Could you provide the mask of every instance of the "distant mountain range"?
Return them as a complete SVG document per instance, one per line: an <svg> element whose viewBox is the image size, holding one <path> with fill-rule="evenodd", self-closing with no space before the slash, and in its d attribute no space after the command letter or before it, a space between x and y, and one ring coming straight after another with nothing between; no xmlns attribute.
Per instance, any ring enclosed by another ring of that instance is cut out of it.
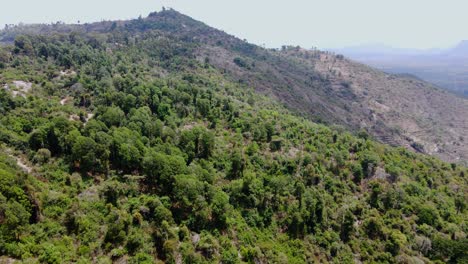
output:
<svg viewBox="0 0 468 264"><path fill-rule="evenodd" d="M464 56L465 58L468 57L468 40L463 40L454 48L450 50L449 51L450 54Z"/></svg>
<svg viewBox="0 0 468 264"><path fill-rule="evenodd" d="M391 73L406 73L414 75L422 79L433 83L443 88L463 95L468 96L468 40L464 40L452 48L446 49L437 49L423 50L394 48L381 44L357 46L330 50L334 52L345 55L355 60Z"/></svg>
<svg viewBox="0 0 468 264"><path fill-rule="evenodd" d="M327 49L334 52L342 52L344 56L349 54L354 55L393 55L424 56L430 55L435 56L447 56L454 55L458 56L467 57L468 55L468 40L462 40L456 45L450 48L443 49L441 48L424 49L402 48L396 48L389 45L383 44L366 44L362 45L350 46L342 48L334 49Z"/></svg>

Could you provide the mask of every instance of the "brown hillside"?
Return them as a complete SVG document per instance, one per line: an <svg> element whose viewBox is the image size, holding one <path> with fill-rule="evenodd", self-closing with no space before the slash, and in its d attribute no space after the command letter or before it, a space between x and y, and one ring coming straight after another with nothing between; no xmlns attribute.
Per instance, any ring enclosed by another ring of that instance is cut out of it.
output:
<svg viewBox="0 0 468 264"><path fill-rule="evenodd" d="M208 57L210 62L238 80L254 87L260 91L274 96L291 108L312 118L331 124L342 125L356 131L363 128L377 139L387 144L406 147L440 157L445 160L455 162L463 162L468 160L468 146L464 142L468 124L468 101L437 88L426 82L406 76L391 75L336 55L318 51L308 51L303 49L290 47L279 51L265 50L257 51L256 55L238 57L239 53L220 46L201 46L199 58ZM233 61L243 59L245 65L238 65Z"/></svg>

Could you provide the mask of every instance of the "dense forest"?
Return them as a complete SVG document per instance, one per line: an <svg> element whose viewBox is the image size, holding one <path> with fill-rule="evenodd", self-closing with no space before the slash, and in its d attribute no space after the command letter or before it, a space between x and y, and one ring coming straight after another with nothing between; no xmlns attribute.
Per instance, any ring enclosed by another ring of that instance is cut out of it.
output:
<svg viewBox="0 0 468 264"><path fill-rule="evenodd" d="M433 157L377 143L364 131L352 134L342 127L319 124L288 109L273 98L257 93L251 83L234 79L212 65L209 58L201 59L192 54L199 43L161 32L161 24L145 19L137 19L125 24L103 22L98 30L59 30L63 25L48 26L44 29L15 35L11 44L0 47L0 253L0 260L36 263L359 263L466 263L468 259L467 168L459 164L443 162ZM242 68L252 66L240 57L232 62ZM173 10L150 15L173 16Z"/></svg>

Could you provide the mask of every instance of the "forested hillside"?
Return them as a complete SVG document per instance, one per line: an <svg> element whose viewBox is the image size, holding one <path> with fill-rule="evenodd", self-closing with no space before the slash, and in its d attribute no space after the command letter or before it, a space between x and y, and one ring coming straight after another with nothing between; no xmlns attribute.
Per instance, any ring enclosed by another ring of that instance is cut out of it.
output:
<svg viewBox="0 0 468 264"><path fill-rule="evenodd" d="M463 263L467 261L467 168L459 164L442 162L436 158L377 143L364 131L355 135L340 127L317 124L284 106L285 101L256 92L261 89L267 75L240 79L200 51L221 34L170 9L133 21L106 22L80 26L56 25L8 29L1 34L10 44L0 47L0 260L28 263L358 263ZM243 57L236 57L231 63L243 72L256 66ZM233 39L231 49L256 50L255 46ZM327 81L316 75L311 87L323 88ZM329 110L317 107L317 119ZM282 87L276 87L280 93L289 93Z"/></svg>
<svg viewBox="0 0 468 264"><path fill-rule="evenodd" d="M142 34L150 33L170 43L179 55L196 59L200 63L207 63L222 73L225 79L234 82L239 82L281 102L289 109L310 119L322 123L339 125L355 132L362 130L366 131L375 139L387 144L406 147L419 152L434 155L446 161L466 164L468 160L468 145L464 144L468 125L468 100L456 96L417 79L399 75L390 75L349 60L342 56L316 50L309 51L298 47L284 47L280 50L263 48L239 39L172 10L152 13L148 17L125 21L109 21L80 25L70 25L58 23L51 25L41 25L11 26L0 32L0 43L13 43L16 36L23 34L44 35L58 33L76 33L99 35L119 32L121 37L106 40L115 47L131 44ZM163 50L157 55L167 59L172 55Z"/></svg>

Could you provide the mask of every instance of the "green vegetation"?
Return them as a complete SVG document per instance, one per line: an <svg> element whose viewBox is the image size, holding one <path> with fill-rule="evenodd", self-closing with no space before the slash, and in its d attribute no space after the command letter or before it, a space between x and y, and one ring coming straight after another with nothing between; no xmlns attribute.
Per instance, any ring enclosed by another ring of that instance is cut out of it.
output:
<svg viewBox="0 0 468 264"><path fill-rule="evenodd" d="M314 123L292 113L270 98L258 95L249 84L233 80L205 60L193 55L198 45L161 32L163 25L140 18L125 25L109 24L109 30L22 35L13 44L0 48L0 84L12 85L17 80L32 83L32 89L24 97L3 89L0 93L0 139L3 144L0 159L0 254L29 263L109 263L120 260L136 263L301 263L320 262L351 263L355 261L374 263L450 262L459 264L467 260L467 168L442 162L434 158L382 145L369 139ZM22 173L10 152L25 155L32 163L32 173ZM173 11L164 11L163 15L173 18Z"/></svg>

